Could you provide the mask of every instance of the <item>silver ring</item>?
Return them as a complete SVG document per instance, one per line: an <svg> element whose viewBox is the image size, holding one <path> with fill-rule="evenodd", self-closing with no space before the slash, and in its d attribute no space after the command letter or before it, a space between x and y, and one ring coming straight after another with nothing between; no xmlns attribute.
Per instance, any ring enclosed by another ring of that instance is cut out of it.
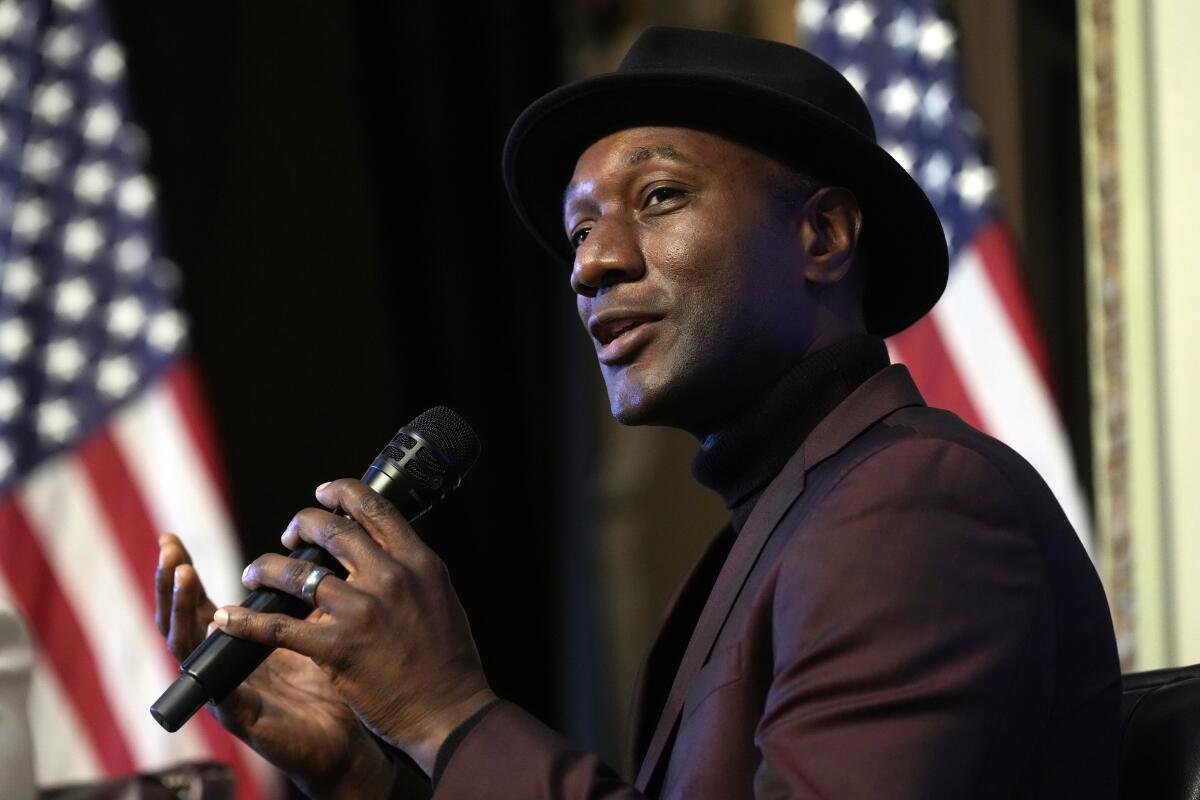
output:
<svg viewBox="0 0 1200 800"><path fill-rule="evenodd" d="M315 596L318 586L324 578L333 572L329 569L318 565L313 567L306 577L304 582L300 590L300 596L314 608L317 607Z"/></svg>

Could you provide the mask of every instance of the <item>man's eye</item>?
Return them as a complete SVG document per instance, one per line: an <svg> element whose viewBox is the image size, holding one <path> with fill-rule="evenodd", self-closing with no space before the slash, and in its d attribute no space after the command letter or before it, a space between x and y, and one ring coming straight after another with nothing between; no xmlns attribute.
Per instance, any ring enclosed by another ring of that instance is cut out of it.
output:
<svg viewBox="0 0 1200 800"><path fill-rule="evenodd" d="M654 189L646 195L645 202L645 206L655 205L664 202L682 194L682 190L673 187L663 186Z"/></svg>
<svg viewBox="0 0 1200 800"><path fill-rule="evenodd" d="M590 231L590 228L581 228L573 233L570 238L570 241L573 248L577 249L587 237Z"/></svg>

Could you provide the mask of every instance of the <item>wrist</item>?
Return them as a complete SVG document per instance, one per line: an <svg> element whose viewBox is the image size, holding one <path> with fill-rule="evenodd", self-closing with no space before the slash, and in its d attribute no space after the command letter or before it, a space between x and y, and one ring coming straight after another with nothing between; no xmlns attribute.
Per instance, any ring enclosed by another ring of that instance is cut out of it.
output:
<svg viewBox="0 0 1200 800"><path fill-rule="evenodd" d="M445 742L457 728L486 706L496 701L497 697L489 688L484 687L468 697L444 710L430 726L427 732L418 739L406 745L403 749L423 771L427 776L432 777L438 754Z"/></svg>
<svg viewBox="0 0 1200 800"><path fill-rule="evenodd" d="M327 780L316 781L293 778L293 782L307 795L315 800L355 800L364 796L364 791L371 796L388 797L391 789L397 778L399 768L395 760L380 742L370 735L365 729L361 729L360 741L349 749L349 757L345 765Z"/></svg>

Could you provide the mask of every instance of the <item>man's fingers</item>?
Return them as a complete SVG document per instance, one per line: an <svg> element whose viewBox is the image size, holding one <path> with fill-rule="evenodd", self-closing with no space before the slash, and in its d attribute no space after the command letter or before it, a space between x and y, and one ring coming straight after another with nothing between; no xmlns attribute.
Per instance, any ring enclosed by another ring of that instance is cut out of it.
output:
<svg viewBox="0 0 1200 800"><path fill-rule="evenodd" d="M307 656L319 663L326 663L329 653L328 626L318 625L281 614L258 613L238 606L228 606L218 609L214 616L214 620L219 628L230 635L274 647L281 647Z"/></svg>
<svg viewBox="0 0 1200 800"><path fill-rule="evenodd" d="M198 608L202 594L198 577L193 567L189 564L181 564L175 567L167 639L168 647L176 658L182 662L198 645L202 635L200 623L198 619Z"/></svg>
<svg viewBox="0 0 1200 800"><path fill-rule="evenodd" d="M318 545L335 557L353 574L357 573L361 565L377 562L381 554L379 544L354 520L316 508L306 508L295 515L281 538L284 545L290 549L295 549L306 543Z"/></svg>
<svg viewBox="0 0 1200 800"><path fill-rule="evenodd" d="M247 566L242 575L243 586L251 590L264 586L280 590L297 597L301 597L302 588L317 565L310 562L291 558L278 554L265 554ZM321 579L313 596L317 605L329 611L336 612L340 606L344 606L347 595L356 594L357 591L331 573Z"/></svg>
<svg viewBox="0 0 1200 800"><path fill-rule="evenodd" d="M400 556L417 548L421 550L427 549L407 521L399 512L392 503L359 481L352 479L341 479L320 485L316 492L317 499L324 505L330 508L339 507L354 518L383 549L394 556Z"/></svg>

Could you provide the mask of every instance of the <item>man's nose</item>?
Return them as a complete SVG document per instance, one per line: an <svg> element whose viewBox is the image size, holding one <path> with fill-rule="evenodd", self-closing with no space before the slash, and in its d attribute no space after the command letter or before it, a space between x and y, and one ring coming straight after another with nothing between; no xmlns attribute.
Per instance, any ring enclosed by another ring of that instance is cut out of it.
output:
<svg viewBox="0 0 1200 800"><path fill-rule="evenodd" d="M645 265L633 224L618 220L602 220L595 223L584 240L577 249L571 279L571 287L577 294L592 297L614 284L641 279L645 272Z"/></svg>

